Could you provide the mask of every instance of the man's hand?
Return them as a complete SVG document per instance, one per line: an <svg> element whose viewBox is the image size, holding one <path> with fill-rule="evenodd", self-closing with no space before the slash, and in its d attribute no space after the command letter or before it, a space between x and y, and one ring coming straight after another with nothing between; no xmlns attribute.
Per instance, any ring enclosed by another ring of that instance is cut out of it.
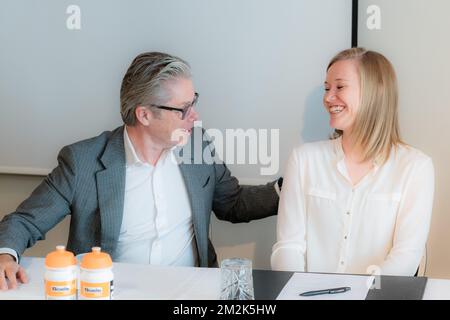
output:
<svg viewBox="0 0 450 320"><path fill-rule="evenodd" d="M28 279L24 269L19 265L11 255L7 254L0 254L0 290L8 290L7 278L9 281L9 289L13 289L17 288L17 280L23 283L27 283Z"/></svg>

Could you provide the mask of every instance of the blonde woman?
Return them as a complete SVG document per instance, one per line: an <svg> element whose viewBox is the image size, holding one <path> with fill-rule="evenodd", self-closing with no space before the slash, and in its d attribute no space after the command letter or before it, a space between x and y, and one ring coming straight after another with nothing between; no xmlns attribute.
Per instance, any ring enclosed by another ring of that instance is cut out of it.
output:
<svg viewBox="0 0 450 320"><path fill-rule="evenodd" d="M432 160L422 152L402 142L399 132L398 117L398 95L395 72L390 62L381 54L361 48L353 48L341 52L332 59L327 69L323 102L330 118L330 126L335 129L335 136L331 140L305 144L293 150L288 161L279 205L277 229L277 241L272 250L271 263L274 270L365 274L378 271L382 274L399 275L414 275L420 263L428 236L434 193L434 171Z"/></svg>

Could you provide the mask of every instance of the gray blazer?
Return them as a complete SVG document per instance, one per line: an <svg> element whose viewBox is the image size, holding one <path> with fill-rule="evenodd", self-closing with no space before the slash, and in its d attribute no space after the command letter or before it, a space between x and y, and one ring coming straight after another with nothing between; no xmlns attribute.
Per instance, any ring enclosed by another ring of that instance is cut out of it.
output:
<svg viewBox="0 0 450 320"><path fill-rule="evenodd" d="M92 246L100 246L114 258L123 214L126 166L122 126L112 131L104 132L99 136L64 147L58 155L58 165L19 207L0 222L0 246L13 249L20 255L39 240L45 239L45 234L67 215L71 215L70 228L67 249L77 254L90 251ZM200 161L199 164L180 163L180 170L185 181L191 205L196 243L200 267L217 266L216 254L208 235L211 210L219 219L234 222L245 222L277 214L278 198L273 182L260 186L240 186L236 178L232 177L225 164ZM190 142L181 150L180 155L191 154L195 147L195 139L191 138ZM206 147L213 157L214 151L210 142L202 142L202 149Z"/></svg>

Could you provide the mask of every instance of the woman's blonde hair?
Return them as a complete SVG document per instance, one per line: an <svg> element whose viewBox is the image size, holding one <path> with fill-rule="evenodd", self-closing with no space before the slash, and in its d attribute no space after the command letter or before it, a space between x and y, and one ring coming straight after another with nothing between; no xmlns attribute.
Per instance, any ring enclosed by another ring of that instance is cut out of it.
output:
<svg viewBox="0 0 450 320"><path fill-rule="evenodd" d="M353 143L360 147L363 152L363 161L373 160L380 165L386 162L390 155L391 148L403 143L400 137L398 118L398 92L396 76L393 66L382 54L362 48L352 48L339 52L329 63L327 70L336 62L344 60L355 60L358 64L361 91L360 104L352 131L352 137ZM334 139L340 136L344 133L340 130L335 130Z"/></svg>

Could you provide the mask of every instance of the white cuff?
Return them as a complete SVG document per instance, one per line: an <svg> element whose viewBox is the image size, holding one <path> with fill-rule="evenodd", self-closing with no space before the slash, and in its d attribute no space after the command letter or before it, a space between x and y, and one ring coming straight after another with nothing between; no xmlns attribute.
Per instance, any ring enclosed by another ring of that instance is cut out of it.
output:
<svg viewBox="0 0 450 320"><path fill-rule="evenodd" d="M16 251L12 249L8 248L0 248L0 254L8 254L12 255L15 259L18 264L18 255Z"/></svg>
<svg viewBox="0 0 450 320"><path fill-rule="evenodd" d="M278 185L278 182L274 184L274 187L278 196L280 196L280 193L281 191Z"/></svg>

